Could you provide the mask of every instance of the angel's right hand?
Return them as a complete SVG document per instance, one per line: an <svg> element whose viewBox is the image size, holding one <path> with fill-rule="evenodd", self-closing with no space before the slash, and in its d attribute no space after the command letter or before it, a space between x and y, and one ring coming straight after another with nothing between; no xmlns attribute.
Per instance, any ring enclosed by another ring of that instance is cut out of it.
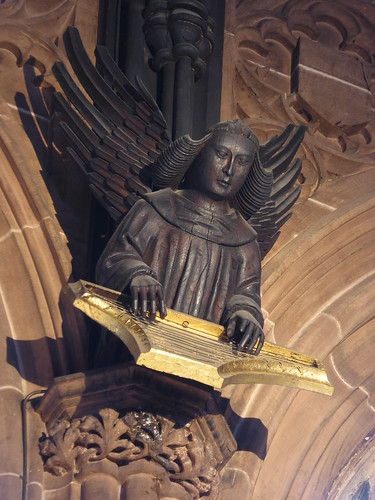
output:
<svg viewBox="0 0 375 500"><path fill-rule="evenodd" d="M147 275L138 275L133 278L130 283L131 301L133 312L137 315L141 314L145 318L148 310L151 318L149 319L154 320L156 315L156 310L158 309L162 320L166 315L166 310L163 287L158 281L151 276Z"/></svg>

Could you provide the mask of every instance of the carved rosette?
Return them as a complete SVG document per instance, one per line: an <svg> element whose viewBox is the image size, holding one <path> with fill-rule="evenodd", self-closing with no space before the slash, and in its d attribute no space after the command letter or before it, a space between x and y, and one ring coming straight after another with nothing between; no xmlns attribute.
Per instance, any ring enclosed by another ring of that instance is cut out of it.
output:
<svg viewBox="0 0 375 500"><path fill-rule="evenodd" d="M234 71L233 98L237 115L246 121L262 141L281 131L286 122L306 125L308 129L302 148L304 153L303 168L305 195L312 195L322 178L327 180L360 172L374 164L375 154L374 143L373 80L375 72L374 56L375 52L375 33L374 20L369 19L363 2L343 0L328 1L310 0L290 1L267 1L259 8L257 2L252 2L251 8L246 1L238 6L230 29L234 35L234 52L229 63Z"/></svg>
<svg viewBox="0 0 375 500"><path fill-rule="evenodd" d="M60 476L72 471L77 475L87 463L107 460L122 467L142 459L154 462L162 467L171 482L179 484L193 498L199 498L203 494L213 498L217 496L219 477L216 467L217 465L211 444L198 438L189 425L180 427L167 418L144 411L131 411L122 416L115 410L107 408L99 411L99 415L90 415L71 420L57 420L47 435L40 440L40 451L44 461L44 470L52 474Z"/></svg>

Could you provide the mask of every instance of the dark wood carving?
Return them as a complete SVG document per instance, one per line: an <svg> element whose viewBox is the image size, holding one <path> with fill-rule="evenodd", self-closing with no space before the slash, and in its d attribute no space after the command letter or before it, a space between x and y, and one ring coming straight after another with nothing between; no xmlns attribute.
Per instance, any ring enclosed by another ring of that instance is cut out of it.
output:
<svg viewBox="0 0 375 500"><path fill-rule="evenodd" d="M258 354L264 342L263 321L260 306L260 250L262 257L272 246L301 190L293 186L302 166L299 160L291 163L304 134L304 128L287 126L283 132L261 146L253 132L240 120L220 123L210 128L202 139L194 140L187 134L170 143L162 114L140 80L135 88L122 74L103 49L98 48L98 70L90 63L77 32L71 27L64 36L69 57L75 72L95 104L88 102L69 76L62 64L55 65L55 73L69 99L79 114L57 93L58 118L70 144L69 150L76 163L85 171L94 194L117 220L133 205L110 242L98 265L97 279L100 284L131 294L134 312L144 315L149 312L152 320L158 308L163 317L166 307L226 325L228 337L237 340L239 349Z"/></svg>

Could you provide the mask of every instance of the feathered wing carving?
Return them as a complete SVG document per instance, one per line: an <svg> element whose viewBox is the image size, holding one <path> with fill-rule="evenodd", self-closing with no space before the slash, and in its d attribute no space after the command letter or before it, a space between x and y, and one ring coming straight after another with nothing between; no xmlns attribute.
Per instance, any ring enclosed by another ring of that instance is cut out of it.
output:
<svg viewBox="0 0 375 500"><path fill-rule="evenodd" d="M90 187L94 195L116 221L144 194L151 191L153 185L158 188L168 186L177 187L180 180L181 165L186 165L186 160L200 150L208 140L210 134L197 141L185 136L171 144L164 118L159 108L138 77L135 86L125 77L104 47L98 46L96 50L97 68L93 66L83 46L77 28L69 27L64 35L64 42L71 65L80 82L93 102L90 102L75 83L62 63L57 61L53 68L54 74L71 105L66 100L61 93L55 92L55 112L60 125L69 142L68 150L75 163L86 173ZM240 211L257 232L262 258L270 249L277 239L281 227L291 215L290 209L299 196L300 187L293 187L301 169L301 160L292 160L305 134L305 128L288 125L282 133L261 146L251 172L237 196L237 201Z"/></svg>
<svg viewBox="0 0 375 500"><path fill-rule="evenodd" d="M53 71L72 107L60 93L55 93L55 111L60 125L69 141L68 151L75 162L87 175L90 187L94 195L114 219L118 220L135 202L139 196L151 190L151 180L147 167L154 162L170 142L164 117L139 78L133 86L119 69L104 47L97 47L96 53L98 70L93 66L83 46L77 29L69 27L64 35L64 42L70 62L80 82L94 103L89 101L75 83L61 62L57 62L53 67Z"/></svg>
<svg viewBox="0 0 375 500"><path fill-rule="evenodd" d="M292 125L288 125L281 134L274 137L264 144L260 146L259 156L260 162L264 169L272 174L273 180L268 199L262 207L248 218L248 221L257 232L259 245L262 259L272 247L279 235L282 227L292 214L290 210L298 198L301 190L301 186L295 186L295 183L301 171L302 165L301 160L297 159L293 160L304 136L306 128L302 126L295 127Z"/></svg>

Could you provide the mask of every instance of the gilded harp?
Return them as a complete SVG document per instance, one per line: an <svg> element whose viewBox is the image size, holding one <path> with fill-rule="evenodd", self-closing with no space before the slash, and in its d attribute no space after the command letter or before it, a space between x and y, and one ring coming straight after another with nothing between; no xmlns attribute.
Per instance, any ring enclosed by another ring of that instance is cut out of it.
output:
<svg viewBox="0 0 375 500"><path fill-rule="evenodd" d="M129 349L137 364L158 371L194 380L218 389L230 384L250 384L254 383L283 385L331 395L333 390L326 373L319 360L277 345L265 342L259 356L234 351L225 336L223 326L168 309L165 320L158 317L152 322L146 318L142 318L133 314L124 302L120 293L85 281L80 281L68 285L67 291L74 306L82 311L88 316L115 334Z"/></svg>

